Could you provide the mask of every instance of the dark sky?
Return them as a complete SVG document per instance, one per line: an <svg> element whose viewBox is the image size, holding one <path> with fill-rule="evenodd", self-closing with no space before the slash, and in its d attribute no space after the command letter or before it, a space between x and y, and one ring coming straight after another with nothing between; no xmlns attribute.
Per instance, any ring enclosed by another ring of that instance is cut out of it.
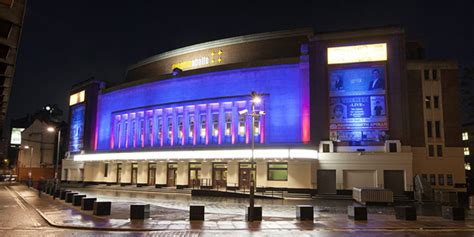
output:
<svg viewBox="0 0 474 237"><path fill-rule="evenodd" d="M212 4L205 1L187 1L103 0L88 1L58 0L29 0L24 25L9 109L9 118L17 118L33 112L46 104L58 104L67 114L68 92L72 85L93 76L97 79L118 82L123 80L127 65L156 54L181 47L231 36L310 26L317 32L388 25L399 25L405 28L408 39L419 40L424 43L428 57L437 58L456 59L463 65L474 64L474 23L473 14L474 4L470 0L460 1L408 1L404 4L399 1L352 1L334 0L325 2L321 1L288 1L284 4L279 4L275 1L233 1L234 5L223 5L226 1L220 1Z"/></svg>

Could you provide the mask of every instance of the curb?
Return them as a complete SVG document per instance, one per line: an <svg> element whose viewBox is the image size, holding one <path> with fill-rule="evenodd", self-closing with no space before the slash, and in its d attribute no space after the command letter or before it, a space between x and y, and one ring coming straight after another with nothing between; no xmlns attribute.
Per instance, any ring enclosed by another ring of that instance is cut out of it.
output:
<svg viewBox="0 0 474 237"><path fill-rule="evenodd" d="M450 231L456 231L465 232L474 231L474 228L466 227L467 228L433 227L429 227L425 228L421 227L411 227L407 228L393 227L381 227L379 228L317 228L311 229L297 228L293 229L275 228L262 229L260 228L246 228L224 229L180 229L186 231L266 231L264 230L273 231L283 231L281 230L290 231L323 231L327 232L331 231L335 232L352 231L366 231L370 232L389 231L397 232L406 231L412 231L416 232L423 231L441 231L445 232ZM71 225L61 224L57 224L49 219L47 215L24 199L16 190L12 189L21 200L36 211L49 225L58 228L70 229L87 230L103 231L124 232L138 232L161 231L177 231L174 229L164 229L142 228L135 228L125 229L121 227L117 227L113 228L109 227L92 227ZM190 225L200 223L202 224L206 221L190 221Z"/></svg>

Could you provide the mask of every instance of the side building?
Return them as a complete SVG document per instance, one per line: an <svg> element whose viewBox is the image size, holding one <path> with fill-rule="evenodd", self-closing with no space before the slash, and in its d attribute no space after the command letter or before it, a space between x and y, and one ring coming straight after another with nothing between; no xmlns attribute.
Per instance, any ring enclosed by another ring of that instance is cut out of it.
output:
<svg viewBox="0 0 474 237"><path fill-rule="evenodd" d="M109 87L99 81L87 81L72 88L70 102L69 156L63 163L62 180L67 181L162 187L167 186L182 188L195 187L237 189L247 189L252 176L256 181L256 186L262 189L274 189L323 194L350 194L353 187L376 187L392 189L398 196L413 191L413 177L418 174L427 177L436 176L438 187L464 191L463 161L462 144L453 134L460 131L457 102L445 99L457 95L457 65L451 62L437 64L429 61L412 62L405 56L405 36L402 28L386 27L340 32L315 33L310 29L303 29L256 34L208 42L171 51L141 61L128 67L126 80L121 84ZM252 90L260 95L262 101L254 106L259 116L253 123L248 115L252 108ZM437 70L438 80L424 80L425 69ZM255 143L256 168L250 165L252 139ZM431 98L433 110L425 109L427 95ZM435 111L435 95L439 104ZM431 127L424 126L431 120Z"/></svg>
<svg viewBox="0 0 474 237"><path fill-rule="evenodd" d="M21 33L26 6L26 0L1 0L0 3L0 130L0 134L3 134L6 125L5 122L12 84L12 80L15 72L17 53L19 46ZM5 156L8 142L2 137L0 144L0 158Z"/></svg>

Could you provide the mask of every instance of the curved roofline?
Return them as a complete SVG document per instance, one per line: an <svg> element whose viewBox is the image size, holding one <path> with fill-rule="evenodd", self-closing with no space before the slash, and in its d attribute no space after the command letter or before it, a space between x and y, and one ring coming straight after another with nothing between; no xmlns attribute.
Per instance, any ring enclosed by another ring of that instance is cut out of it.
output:
<svg viewBox="0 0 474 237"><path fill-rule="evenodd" d="M286 30L253 34L233 37L206 42L184 47L169 51L147 58L129 66L126 71L128 71L153 62L180 55L185 54L216 47L221 47L229 45L245 43L272 39L306 35L306 36L311 37L313 34L313 29L308 27L309 28L302 28L290 30Z"/></svg>

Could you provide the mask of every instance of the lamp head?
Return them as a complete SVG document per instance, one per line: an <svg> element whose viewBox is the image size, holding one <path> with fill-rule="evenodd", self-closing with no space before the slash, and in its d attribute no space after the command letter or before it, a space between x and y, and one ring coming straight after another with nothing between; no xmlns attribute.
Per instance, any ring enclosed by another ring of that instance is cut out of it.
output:
<svg viewBox="0 0 474 237"><path fill-rule="evenodd" d="M48 128L47 126L47 131L50 132L54 132L55 130L55 128L50 126Z"/></svg>

